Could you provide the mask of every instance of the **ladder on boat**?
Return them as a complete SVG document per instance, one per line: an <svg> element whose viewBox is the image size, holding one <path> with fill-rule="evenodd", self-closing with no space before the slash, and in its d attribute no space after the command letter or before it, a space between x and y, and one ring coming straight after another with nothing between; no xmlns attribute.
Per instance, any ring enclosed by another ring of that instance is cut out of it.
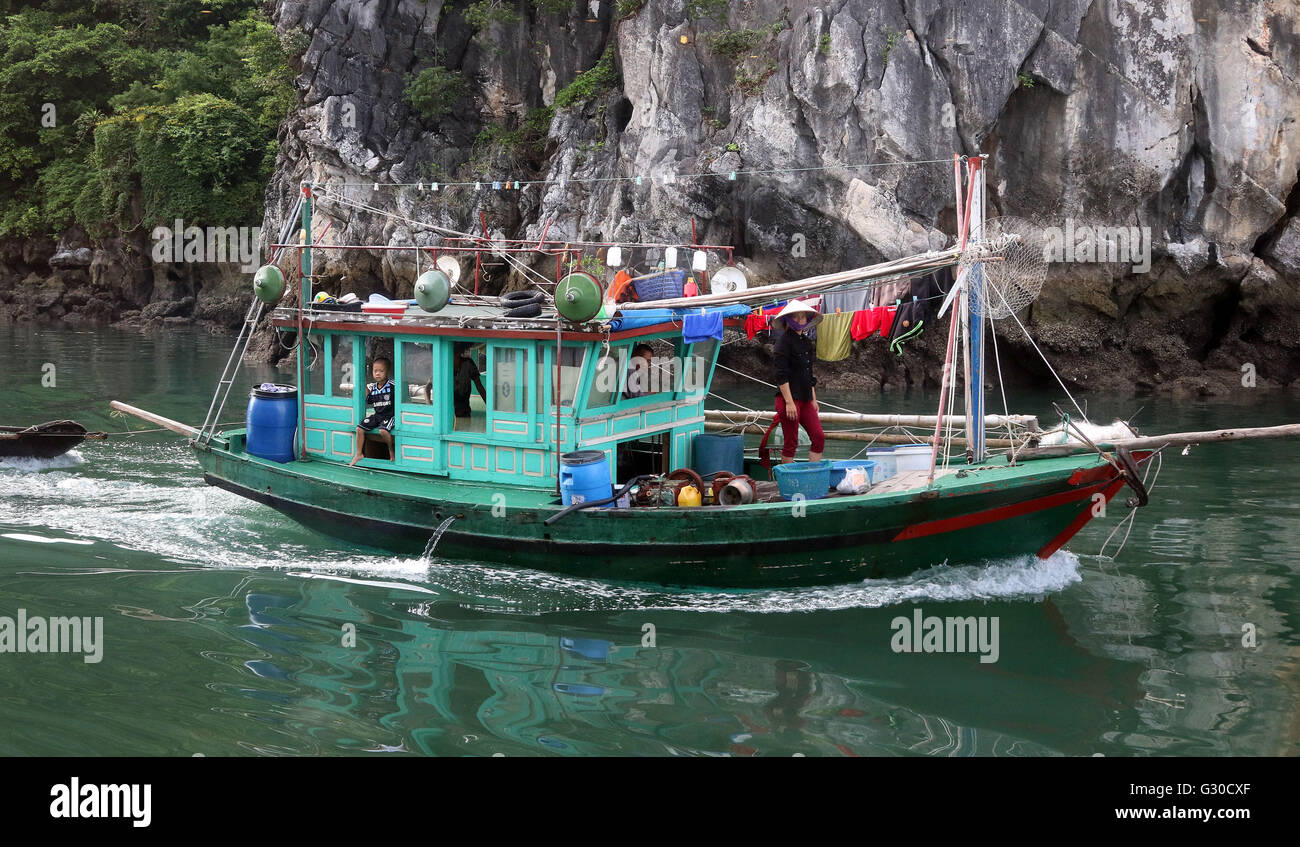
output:
<svg viewBox="0 0 1300 847"><path fill-rule="evenodd" d="M247 311L239 333L215 390L203 423L192 442L208 445L215 434L225 406L247 350L262 314L264 304L255 294ZM303 200L299 195L287 218L279 239L279 244L287 244L292 232L299 224L298 220ZM287 248L281 247L273 252L267 264L276 264Z"/></svg>
<svg viewBox="0 0 1300 847"><path fill-rule="evenodd" d="M263 302L255 295L250 304L234 346L231 352L213 396L206 416L195 441L206 445L210 442L215 432L241 364L262 313Z"/></svg>

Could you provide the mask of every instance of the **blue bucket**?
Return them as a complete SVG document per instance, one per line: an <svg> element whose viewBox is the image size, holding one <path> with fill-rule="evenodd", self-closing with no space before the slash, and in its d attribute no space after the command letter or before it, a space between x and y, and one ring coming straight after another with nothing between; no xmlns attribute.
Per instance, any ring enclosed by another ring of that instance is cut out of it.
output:
<svg viewBox="0 0 1300 847"><path fill-rule="evenodd" d="M612 497L613 489L607 457L602 451L585 450L562 454L560 468L560 487L562 504L567 506L592 500L599 500ZM613 507L612 501L606 507Z"/></svg>
<svg viewBox="0 0 1300 847"><path fill-rule="evenodd" d="M821 499L827 495L830 489L831 461L820 460L815 462L789 463L776 466L774 472L780 494L784 500L791 500L797 495L802 495L805 500Z"/></svg>
<svg viewBox="0 0 1300 847"><path fill-rule="evenodd" d="M246 412L246 453L282 464L295 460L294 443L298 421L297 387L290 385L264 383L253 388Z"/></svg>
<svg viewBox="0 0 1300 847"><path fill-rule="evenodd" d="M855 459L853 460L833 461L830 478L830 487L836 487L843 479L848 468L861 467L868 473L868 481L870 481L877 462L871 460Z"/></svg>
<svg viewBox="0 0 1300 847"><path fill-rule="evenodd" d="M693 457L692 467L702 478L719 471L726 471L738 476L744 473L744 434L704 433L696 433L692 439Z"/></svg>

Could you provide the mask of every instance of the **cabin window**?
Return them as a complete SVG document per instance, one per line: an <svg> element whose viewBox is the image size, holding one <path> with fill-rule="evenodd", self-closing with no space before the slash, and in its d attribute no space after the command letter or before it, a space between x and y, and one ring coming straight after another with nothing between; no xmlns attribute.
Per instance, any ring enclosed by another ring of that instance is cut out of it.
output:
<svg viewBox="0 0 1300 847"><path fill-rule="evenodd" d="M589 392L587 404L588 408L599 408L612 404L618 395L621 373L624 369L620 364L627 361L629 350L625 345L612 349L597 359L591 388Z"/></svg>
<svg viewBox="0 0 1300 847"><path fill-rule="evenodd" d="M683 372L679 375L676 388L684 397L696 397L706 393L709 381L709 377L717 344L715 338L690 345L685 359Z"/></svg>
<svg viewBox="0 0 1300 847"><path fill-rule="evenodd" d="M325 340L319 337L310 339L307 354L307 369L303 380L307 383L306 394L320 395L325 391Z"/></svg>
<svg viewBox="0 0 1300 847"><path fill-rule="evenodd" d="M561 348L561 405L572 407L579 383L586 352L585 347L567 346ZM548 348L538 347L538 358L536 368L536 385L545 387L545 391L539 390L536 396L536 409L539 413L544 411L543 397L553 392L554 375L546 365L542 352L545 348L553 357L555 349L553 345Z"/></svg>
<svg viewBox="0 0 1300 847"><path fill-rule="evenodd" d="M354 346L353 337L335 335L330 337L331 354L330 385L329 395L336 397L352 397L355 383L355 367L353 354Z"/></svg>
<svg viewBox="0 0 1300 847"><path fill-rule="evenodd" d="M525 398L527 387L524 377L526 360L526 350L522 348L496 346L492 348L493 361L491 387L494 412L522 414L526 409Z"/></svg>
<svg viewBox="0 0 1300 847"><path fill-rule="evenodd" d="M675 368L671 350L657 349L646 341L630 345L623 373L622 399L633 400L673 391Z"/></svg>
<svg viewBox="0 0 1300 847"><path fill-rule="evenodd" d="M433 360L432 343L402 342L401 347L402 363L402 400L407 403L432 404L432 364Z"/></svg>

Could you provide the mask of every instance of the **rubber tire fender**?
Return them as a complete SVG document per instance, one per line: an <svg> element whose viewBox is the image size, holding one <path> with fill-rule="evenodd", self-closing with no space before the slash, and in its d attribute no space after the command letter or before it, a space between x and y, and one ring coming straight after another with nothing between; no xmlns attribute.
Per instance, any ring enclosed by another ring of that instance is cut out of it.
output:
<svg viewBox="0 0 1300 847"><path fill-rule="evenodd" d="M540 303L544 301L545 295L543 292L535 290L520 290L506 293L500 297L500 304L516 307L535 302Z"/></svg>
<svg viewBox="0 0 1300 847"><path fill-rule="evenodd" d="M536 317L540 315L542 311L542 305L540 301L530 301L522 305L509 309L504 312L504 317L513 318L527 318Z"/></svg>

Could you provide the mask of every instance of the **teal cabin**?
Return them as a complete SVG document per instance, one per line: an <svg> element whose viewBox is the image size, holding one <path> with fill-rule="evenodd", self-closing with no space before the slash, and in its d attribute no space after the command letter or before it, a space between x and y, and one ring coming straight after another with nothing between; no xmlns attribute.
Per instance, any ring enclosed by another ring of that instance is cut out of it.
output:
<svg viewBox="0 0 1300 847"><path fill-rule="evenodd" d="M667 322L607 332L580 325L560 332L560 371L558 392L553 367L557 356L554 322L502 321L499 310L481 306L450 305L433 316L413 309L403 318L315 312L305 333L308 365L298 380L303 392L299 436L302 454L313 460L348 463L354 455L358 422L366 416L366 389L375 357L391 359L395 396L393 456L380 438L370 434L359 466L444 477L448 479L549 488L556 485L558 454L591 449L605 453L614 484L642 473L662 473L691 465L692 438L704 429L703 406L719 349L715 339L684 343L680 323ZM453 397L457 359L467 346L486 396L471 388L469 417L456 416ZM640 344L650 344L654 355L649 367L635 360L633 352ZM281 329L296 329L296 321L282 311L275 322Z"/></svg>

